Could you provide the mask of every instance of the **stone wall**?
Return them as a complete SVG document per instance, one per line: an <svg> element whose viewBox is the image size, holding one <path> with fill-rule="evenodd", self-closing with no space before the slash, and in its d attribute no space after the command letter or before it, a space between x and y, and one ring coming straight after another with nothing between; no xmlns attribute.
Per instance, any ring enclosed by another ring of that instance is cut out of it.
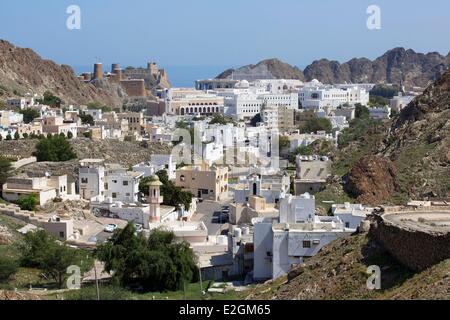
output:
<svg viewBox="0 0 450 320"><path fill-rule="evenodd" d="M386 211L373 214L371 217L371 222L370 235L376 240L395 258L401 263L412 270L416 271L420 271L432 266L442 261L450 258L450 232L431 232L428 230L413 229L402 225L393 223L383 218L383 214L388 213ZM423 212L438 211L443 211L442 208L437 209L427 208Z"/></svg>

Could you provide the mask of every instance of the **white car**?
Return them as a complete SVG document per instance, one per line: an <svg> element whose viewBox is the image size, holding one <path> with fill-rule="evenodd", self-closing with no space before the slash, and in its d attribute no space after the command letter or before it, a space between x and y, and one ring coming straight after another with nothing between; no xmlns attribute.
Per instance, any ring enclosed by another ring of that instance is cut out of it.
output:
<svg viewBox="0 0 450 320"><path fill-rule="evenodd" d="M104 231L110 233L112 233L119 227L115 224L109 224L105 226Z"/></svg>

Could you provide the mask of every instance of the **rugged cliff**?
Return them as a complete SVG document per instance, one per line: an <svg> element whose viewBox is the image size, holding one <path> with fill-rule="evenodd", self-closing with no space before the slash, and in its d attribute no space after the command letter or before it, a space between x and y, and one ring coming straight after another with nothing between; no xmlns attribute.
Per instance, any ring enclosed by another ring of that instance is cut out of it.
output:
<svg viewBox="0 0 450 320"><path fill-rule="evenodd" d="M305 80L303 73L299 68L292 66L277 59L268 59L262 61L255 65L249 65L236 69L228 69L221 74L216 78L223 79L229 79L232 77L236 79L246 78L248 80L259 78L263 78L276 79L280 78L289 79L294 79Z"/></svg>
<svg viewBox="0 0 450 320"><path fill-rule="evenodd" d="M425 54L416 52L410 49L396 48L386 52L385 54L372 61L366 58L355 58L342 64L336 61L332 61L325 59L318 60L307 66L303 72L296 67L291 66L276 59L265 60L255 65L250 65L239 68L235 70L231 69L224 72L217 78L230 78L233 71L241 76L248 74L250 78L260 75L267 75L268 78L278 78L297 79L310 81L315 78L324 83L379 83L384 84L389 83L398 85L403 84L408 88L417 87L425 87L438 79L450 65L450 53L447 57L435 52Z"/></svg>
<svg viewBox="0 0 450 320"><path fill-rule="evenodd" d="M104 81L93 84L87 84L80 82L71 67L64 65L59 65L49 60L44 60L31 49L19 48L4 40L0 40L0 99L30 93L42 94L46 91L50 91L63 99L63 101L69 104L87 104L91 102L98 102L105 105L116 106L120 106L123 95L123 91L117 86Z"/></svg>

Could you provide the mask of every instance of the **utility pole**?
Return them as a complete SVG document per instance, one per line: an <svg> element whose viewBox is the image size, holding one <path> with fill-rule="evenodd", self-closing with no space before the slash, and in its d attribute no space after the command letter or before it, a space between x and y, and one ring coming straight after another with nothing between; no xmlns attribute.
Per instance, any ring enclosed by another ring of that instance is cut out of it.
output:
<svg viewBox="0 0 450 320"><path fill-rule="evenodd" d="M100 300L99 287L98 279L97 275L97 271L95 261L94 262L94 272L95 276L96 288L97 298L98 302Z"/></svg>
<svg viewBox="0 0 450 320"><path fill-rule="evenodd" d="M199 264L199 277L200 281L201 293L203 296L203 290L202 277L200 263Z"/></svg>

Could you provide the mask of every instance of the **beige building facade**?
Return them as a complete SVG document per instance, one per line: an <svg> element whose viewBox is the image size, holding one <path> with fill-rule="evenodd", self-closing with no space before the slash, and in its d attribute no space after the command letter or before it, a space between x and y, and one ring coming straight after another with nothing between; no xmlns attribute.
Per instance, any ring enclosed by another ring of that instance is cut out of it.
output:
<svg viewBox="0 0 450 320"><path fill-rule="evenodd" d="M206 164L196 166L187 166L176 171L176 186L183 188L185 190L189 191L196 197L200 199L216 201L220 201L227 198L228 192L228 168L224 167L218 167L214 166L210 167Z"/></svg>

